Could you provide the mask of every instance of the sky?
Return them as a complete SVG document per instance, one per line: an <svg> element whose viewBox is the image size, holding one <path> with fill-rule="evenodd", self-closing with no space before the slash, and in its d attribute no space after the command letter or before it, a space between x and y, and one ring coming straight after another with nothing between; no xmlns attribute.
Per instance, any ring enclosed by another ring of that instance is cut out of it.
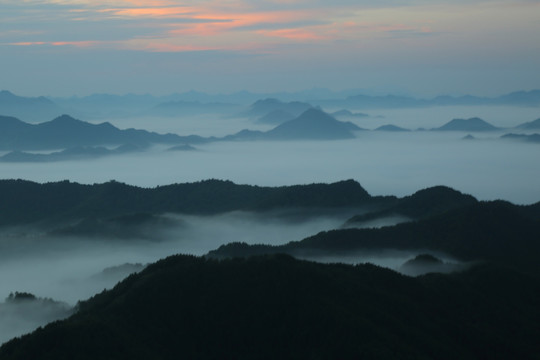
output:
<svg viewBox="0 0 540 360"><path fill-rule="evenodd" d="M332 90L360 89L367 93L392 93L427 97L445 94L456 95L467 94L494 96L517 90L540 89L540 0L493 1L467 0L332 0L112 0L0 0L0 88L27 96L47 95L52 96L87 95L93 93L149 93L157 95L194 90L212 93L228 93L244 90L259 92L292 91L315 88L328 88Z"/></svg>

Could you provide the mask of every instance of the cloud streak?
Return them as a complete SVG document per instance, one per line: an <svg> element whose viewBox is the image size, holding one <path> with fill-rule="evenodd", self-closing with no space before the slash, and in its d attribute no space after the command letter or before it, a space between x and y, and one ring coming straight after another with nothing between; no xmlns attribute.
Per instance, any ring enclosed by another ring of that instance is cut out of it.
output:
<svg viewBox="0 0 540 360"><path fill-rule="evenodd" d="M51 26L41 34L29 34L6 44L19 46L44 45L70 45L82 48L99 48L116 45L118 49L127 49L143 51L160 51L173 52L196 51L212 49L226 49L230 50L252 48L249 44L261 44L270 43L275 47L276 41L291 42L322 43L338 40L352 40L368 32L373 33L405 29L410 32L422 32L414 26L383 22L369 27L363 26L355 28L349 25L358 21L364 15L358 12L359 6L346 1L328 7L320 2L311 8L306 8L304 1L268 1L258 4L241 1L222 2L217 0L197 2L127 0L113 1L51 0L49 1L26 1L13 7L11 11L17 13L19 19L36 16L35 6L39 6L38 14L46 24L57 20L59 25ZM126 27L131 31L113 43L94 38L89 30L75 39L62 38L70 27L76 27L77 22L97 22L104 23L114 32L115 28L125 33Z"/></svg>

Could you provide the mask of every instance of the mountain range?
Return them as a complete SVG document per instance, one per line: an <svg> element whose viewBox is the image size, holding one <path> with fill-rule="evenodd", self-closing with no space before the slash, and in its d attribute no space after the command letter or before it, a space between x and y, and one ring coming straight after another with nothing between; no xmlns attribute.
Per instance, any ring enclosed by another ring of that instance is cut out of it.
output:
<svg viewBox="0 0 540 360"><path fill-rule="evenodd" d="M104 153L106 149L93 147L127 145L143 148L153 144L170 144L175 145L198 144L214 141L231 140L297 140L301 139L322 140L329 140L354 138L353 130L362 130L352 123L339 121L320 110L311 108L292 120L287 121L266 132L244 130L236 134L221 138L211 137L203 137L195 135L183 136L172 134L159 134L142 130L131 129L121 130L108 122L93 124L75 119L68 115L63 115L51 121L37 124L29 124L12 117L0 116L0 150L19 151L10 155L3 161L15 161L19 159L25 161L45 159L54 160L60 160L77 152L85 152L89 155L95 155L99 152ZM21 154L20 151L50 150L67 149L48 157L31 154Z"/></svg>
<svg viewBox="0 0 540 360"><path fill-rule="evenodd" d="M161 96L129 94L125 95L95 94L83 97L70 97L66 98L52 97L39 97L35 98L19 96L5 90L0 93L0 115L17 117L29 122L40 122L67 113L81 118L94 119L118 117L123 118L137 116L167 116L198 112L223 111L233 114L236 110L236 106L244 106L252 104L245 115L258 118L272 111L280 109L296 116L310 107L337 108L345 108L349 107L366 109L379 108L383 109L465 105L469 106L486 105L499 105L536 107L540 106L540 90L521 91L490 98L467 95L459 97L441 96L430 99L420 99L406 96L384 95L386 96L359 95L363 90L354 90L335 92L323 89L312 89L314 90L292 93L257 94L244 91L231 94L209 94L192 91L184 93Z"/></svg>
<svg viewBox="0 0 540 360"><path fill-rule="evenodd" d="M310 208L318 209L346 207L375 204L386 201L386 197L372 197L356 182L351 180L328 184L317 184L277 187L263 187L244 185L237 185L229 181L211 180L193 183L176 184L149 189L136 187L113 181L107 183L91 185L83 185L67 181L41 184L20 180L0 180L0 226L7 226L37 223L50 223L54 224L89 218L98 218L107 219L141 213L153 214L157 215L165 213L214 214L239 210L246 211L267 211L275 209Z"/></svg>
<svg viewBox="0 0 540 360"><path fill-rule="evenodd" d="M0 116L0 150L41 150L74 148L82 146L94 146L131 144L139 146L145 146L149 144L172 144L199 143L207 140L197 136L180 136L173 134L159 134L142 130L131 129L121 130L107 122L94 124L75 119L67 115L63 115L50 121L37 124L29 124L12 117Z"/></svg>

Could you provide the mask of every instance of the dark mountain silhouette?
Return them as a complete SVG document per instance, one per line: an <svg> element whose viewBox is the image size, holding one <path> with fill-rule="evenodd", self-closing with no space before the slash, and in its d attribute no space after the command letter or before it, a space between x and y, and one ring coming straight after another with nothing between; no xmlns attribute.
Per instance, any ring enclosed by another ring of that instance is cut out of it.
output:
<svg viewBox="0 0 540 360"><path fill-rule="evenodd" d="M349 254L354 251L373 252L384 250L394 250L442 252L463 261L472 261L485 260L494 261L526 271L540 275L540 266L537 260L540 255L540 242L537 237L540 230L540 218L533 207L523 207L500 201L493 202L480 202L417 221L404 223L389 227L365 229L347 229L327 231L297 242L293 242L280 246L267 246L263 245L251 247L245 244L228 244L208 254L215 257L248 256L257 254L284 253L301 256L309 254L313 257L321 256Z"/></svg>
<svg viewBox="0 0 540 360"><path fill-rule="evenodd" d="M383 125L373 130L377 131L381 131L396 132L406 132L411 130L407 129L400 127L399 127L395 125L389 124L387 125Z"/></svg>
<svg viewBox="0 0 540 360"><path fill-rule="evenodd" d="M466 269L468 265L450 263L446 263L434 256L430 254L420 254L413 259L409 260L399 267L398 271L404 274L411 276L416 276L423 275L429 273L450 273L456 271L462 271Z"/></svg>
<svg viewBox="0 0 540 360"><path fill-rule="evenodd" d="M173 227L177 228L183 225L182 221L162 216L148 213L137 213L108 218L86 218L79 221L72 225L55 228L47 233L56 237L63 236L74 236L91 238L108 239L137 239L160 240L166 235L155 229L165 230Z"/></svg>
<svg viewBox="0 0 540 360"><path fill-rule="evenodd" d="M173 134L159 134L142 130L131 129L121 130L106 122L97 125L75 119L67 115L63 115L53 120L34 125L25 123L19 120L8 117L0 117L0 149L7 150L45 150L50 149L73 148L81 146L89 146L131 144L142 146L154 143L174 144L197 143L205 142L209 140L198 136L180 136Z"/></svg>
<svg viewBox="0 0 540 360"><path fill-rule="evenodd" d="M347 221L346 226L352 226L380 218L384 218L394 216L400 216L416 220L443 214L448 211L465 207L477 203L477 201L473 196L465 194L448 187L442 186L437 186L421 190L411 195L400 199L396 199L393 203L388 202L388 207L380 210L367 213L367 214L355 216Z"/></svg>
<svg viewBox="0 0 540 360"><path fill-rule="evenodd" d="M534 133L536 134L528 134L530 135L524 134L516 134L510 133L501 136L502 139L516 140L521 141L535 143L540 143L540 134Z"/></svg>
<svg viewBox="0 0 540 360"><path fill-rule="evenodd" d="M0 92L0 115L6 116L10 116L24 119L30 122L42 121L48 118L52 118L62 114L61 108L56 104L50 100L44 97L23 97L15 95L8 91L4 90Z"/></svg>
<svg viewBox="0 0 540 360"><path fill-rule="evenodd" d="M256 121L260 123L271 124L277 125L275 124L281 124L287 121L294 119L296 116L284 110L279 109L271 112L261 117Z"/></svg>
<svg viewBox="0 0 540 360"><path fill-rule="evenodd" d="M0 162L50 162L76 160L81 160L92 159L114 155L121 155L133 152L143 151L147 146L140 145L125 144L113 149L109 149L104 147L81 146L70 148L60 151L47 154L26 152L17 150L8 153L0 157Z"/></svg>
<svg viewBox="0 0 540 360"><path fill-rule="evenodd" d="M314 108L307 110L298 117L292 120L288 121L265 133L265 138L282 140L295 139L323 139L327 140L338 139L347 139L356 137L351 131L362 129L351 123L340 122L331 116L320 110Z"/></svg>
<svg viewBox="0 0 540 360"><path fill-rule="evenodd" d="M540 118L533 121L524 123L517 126L516 127L516 128L526 130L539 130L540 128Z"/></svg>
<svg viewBox="0 0 540 360"><path fill-rule="evenodd" d="M433 359L534 359L540 351L537 335L540 331L539 279L488 264L461 273L411 278L386 269L367 264L355 266L311 263L282 255L218 261L188 256L176 255L149 265L140 273L131 275L113 288L79 304L77 313L65 320L55 322L30 334L7 342L0 349L0 356L3 360L32 359L216 359L221 358L256 359Z"/></svg>
<svg viewBox="0 0 540 360"><path fill-rule="evenodd" d="M289 113L295 117L299 115L312 107L310 104L302 102L297 101L287 102L283 102L277 99L271 98L266 98L268 99L259 100L252 104L249 109L247 113L248 116L256 117L258 118L265 115L275 111L280 110L284 112Z"/></svg>
<svg viewBox="0 0 540 360"><path fill-rule="evenodd" d="M476 140L476 139L473 135L469 134L465 136L461 139L464 140Z"/></svg>
<svg viewBox="0 0 540 360"><path fill-rule="evenodd" d="M88 218L97 218L104 219L137 213L161 214L166 213L215 214L237 210L256 211L290 208L313 208L353 207L386 201L386 198L370 196L357 182L350 180L329 184L318 184L276 187L263 187L244 185L237 185L229 181L211 180L193 183L176 184L154 188L141 188L112 181L105 184L83 185L66 181L62 182L41 184L20 180L0 180L0 226L45 222L55 224Z"/></svg>
<svg viewBox="0 0 540 360"><path fill-rule="evenodd" d="M475 117L476 118L462 119L454 119L442 126L438 128L434 128L431 130L438 131L462 131L473 132L492 131L500 129L496 127L479 118Z"/></svg>

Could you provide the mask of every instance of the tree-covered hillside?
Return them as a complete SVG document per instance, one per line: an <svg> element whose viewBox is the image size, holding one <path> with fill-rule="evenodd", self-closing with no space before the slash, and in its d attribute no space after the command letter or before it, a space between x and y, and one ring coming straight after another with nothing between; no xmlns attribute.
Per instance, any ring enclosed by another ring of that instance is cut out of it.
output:
<svg viewBox="0 0 540 360"><path fill-rule="evenodd" d="M138 274L132 275L109 291L105 291L80 304L78 313L64 321L58 321L19 339L13 340L0 347L0 358L5 360L20 359L216 359L220 358L249 359L362 359L535 359L540 353L540 344L537 340L540 332L540 285L538 279L487 264L481 265L462 273L411 278L373 265L327 265L301 261L282 255L220 261L179 255L156 262Z"/></svg>

